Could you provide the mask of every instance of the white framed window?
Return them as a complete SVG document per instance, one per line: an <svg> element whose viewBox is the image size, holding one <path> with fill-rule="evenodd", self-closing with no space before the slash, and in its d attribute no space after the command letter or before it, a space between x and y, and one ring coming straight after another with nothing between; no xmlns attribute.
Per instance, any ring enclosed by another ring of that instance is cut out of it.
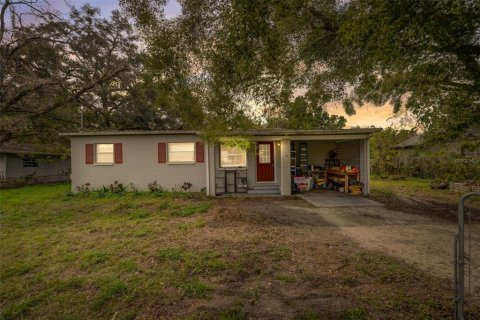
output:
<svg viewBox="0 0 480 320"><path fill-rule="evenodd" d="M246 150L236 147L220 145L220 167L247 167L247 159Z"/></svg>
<svg viewBox="0 0 480 320"><path fill-rule="evenodd" d="M114 162L114 144L96 144L95 153L95 162L99 164L113 164Z"/></svg>
<svg viewBox="0 0 480 320"><path fill-rule="evenodd" d="M168 159L168 163L195 163L195 142L182 142L180 143L168 143L167 151Z"/></svg>

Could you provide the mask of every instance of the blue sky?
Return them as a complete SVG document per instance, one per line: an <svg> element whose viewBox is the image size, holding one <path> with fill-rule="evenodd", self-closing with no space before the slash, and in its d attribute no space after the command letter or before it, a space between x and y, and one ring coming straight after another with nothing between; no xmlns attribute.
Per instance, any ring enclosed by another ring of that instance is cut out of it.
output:
<svg viewBox="0 0 480 320"><path fill-rule="evenodd" d="M66 13L68 12L68 6L73 5L79 7L87 3L91 4L92 6L100 8L102 16L109 17L112 10L119 8L118 0L48 0L48 1L52 7L61 12ZM173 0L169 0L165 8L165 14L167 18L175 17L181 13L181 7L177 1Z"/></svg>

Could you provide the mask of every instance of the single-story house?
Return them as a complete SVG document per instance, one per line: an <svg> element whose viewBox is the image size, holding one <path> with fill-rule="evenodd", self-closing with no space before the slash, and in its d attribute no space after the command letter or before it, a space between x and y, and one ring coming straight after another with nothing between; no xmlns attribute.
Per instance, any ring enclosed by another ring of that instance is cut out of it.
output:
<svg viewBox="0 0 480 320"><path fill-rule="evenodd" d="M76 192L78 187L87 183L94 188L110 184L116 181L125 184L132 184L140 190L148 190L148 185L155 181L165 189L178 188L185 184L191 186L190 191L203 191L212 196L231 193L270 194L291 195L293 177L299 175L310 175L318 170L324 170L332 165L331 153L333 149L336 156L332 164L357 168L361 172L356 177L364 184L363 193L369 193L369 136L382 129L370 128L363 129L311 130L259 129L242 132L241 135L249 137L250 147L245 149L221 143L202 140L201 132L185 130L95 132L78 132L61 134L71 138L72 191ZM224 137L240 135L238 133L226 133Z"/></svg>
<svg viewBox="0 0 480 320"><path fill-rule="evenodd" d="M393 149L397 150L397 156L395 159L395 167L404 166L408 166L413 161L415 161L432 153L436 153L442 151L446 154L451 155L460 155L467 158L480 158L480 129L476 128L466 130L466 132L456 139L446 142L443 144L437 144L428 146L424 146L424 139L423 135L416 135L394 146Z"/></svg>
<svg viewBox="0 0 480 320"><path fill-rule="evenodd" d="M40 152L35 146L29 145L25 145L3 144L0 148L0 186L11 186L25 184L66 181L69 179L70 167L70 161L67 155L54 153Z"/></svg>

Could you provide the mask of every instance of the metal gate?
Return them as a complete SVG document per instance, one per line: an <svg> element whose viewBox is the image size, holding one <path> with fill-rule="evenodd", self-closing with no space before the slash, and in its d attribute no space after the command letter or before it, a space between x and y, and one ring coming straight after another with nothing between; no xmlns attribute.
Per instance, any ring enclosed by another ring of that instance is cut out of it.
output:
<svg viewBox="0 0 480 320"><path fill-rule="evenodd" d="M471 296L471 240L470 225L472 221L472 210L470 206L466 206L466 201L475 196L480 196L480 192L472 192L463 195L459 201L458 210L458 232L455 238L454 251L454 274L455 296L454 302L455 304L455 319L462 320L466 318L468 319L470 314L470 309L468 308ZM465 278L467 279L467 289L465 285ZM467 274L464 272L467 266Z"/></svg>

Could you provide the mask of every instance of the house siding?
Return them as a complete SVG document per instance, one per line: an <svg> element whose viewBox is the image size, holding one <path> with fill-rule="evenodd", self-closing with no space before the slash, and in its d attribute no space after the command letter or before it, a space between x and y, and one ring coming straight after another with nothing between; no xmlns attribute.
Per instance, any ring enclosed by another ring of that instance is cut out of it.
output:
<svg viewBox="0 0 480 320"><path fill-rule="evenodd" d="M95 188L113 183L115 181L125 184L132 184L140 190L148 191L148 184L156 180L164 189L171 189L179 187L185 182L192 183L191 191L200 191L206 187L206 163L192 163L184 164L158 163L158 143L181 142L202 142L199 136L193 135L162 135L102 136L79 136L71 138L72 184L72 192L76 191L78 186L88 183ZM85 145L97 143L122 143L122 164L105 165L85 164Z"/></svg>

